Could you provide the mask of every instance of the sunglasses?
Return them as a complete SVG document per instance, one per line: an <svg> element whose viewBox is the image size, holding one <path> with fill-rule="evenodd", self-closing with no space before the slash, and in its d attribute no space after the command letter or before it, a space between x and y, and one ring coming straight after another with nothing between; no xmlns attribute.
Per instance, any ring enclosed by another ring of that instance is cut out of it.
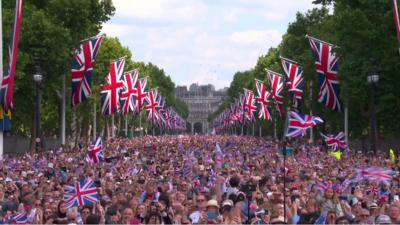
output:
<svg viewBox="0 0 400 225"><path fill-rule="evenodd" d="M200 202L204 202L206 200L204 199L199 199L196 201Z"/></svg>

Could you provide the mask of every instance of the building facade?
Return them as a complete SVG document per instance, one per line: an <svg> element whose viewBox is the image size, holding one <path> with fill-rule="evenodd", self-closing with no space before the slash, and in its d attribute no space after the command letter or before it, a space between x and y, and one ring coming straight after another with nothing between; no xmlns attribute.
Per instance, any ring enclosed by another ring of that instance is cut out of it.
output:
<svg viewBox="0 0 400 225"><path fill-rule="evenodd" d="M211 132L210 127L208 120L208 115L213 112L217 110L219 106L227 95L227 88L219 90L215 90L214 86L210 84L206 85L191 84L188 90L187 86L177 86L176 91L175 89L176 96L186 103L188 107L189 113L187 120L188 124L186 129L193 134L196 133L207 133Z"/></svg>

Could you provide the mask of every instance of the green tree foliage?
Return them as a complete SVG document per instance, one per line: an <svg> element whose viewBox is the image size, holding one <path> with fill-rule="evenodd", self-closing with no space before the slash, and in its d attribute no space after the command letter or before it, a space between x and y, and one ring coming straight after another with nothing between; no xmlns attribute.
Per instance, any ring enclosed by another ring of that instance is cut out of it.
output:
<svg viewBox="0 0 400 225"><path fill-rule="evenodd" d="M340 57L339 76L343 106L347 106L349 110L349 125L351 138L361 138L368 134L370 114L370 86L367 82L367 76L374 63L379 68L380 78L377 91L377 116L380 135L386 137L395 136L400 130L400 106L399 101L400 91L398 87L400 83L397 75L400 68L399 53L397 48L395 28L391 1L379 0L375 1L363 0L348 1L344 0L317 0L313 3L320 5L304 14L297 13L295 21L289 24L287 31L283 36L282 41L276 49L270 49L266 55L259 58L254 68L244 72L259 79L265 79L265 68L269 68L278 72L282 72L279 55L295 60L304 68L304 78L306 82L306 88L301 109L306 114L311 108L314 114L321 116L326 122L317 129L324 131L335 132L343 130L343 113L333 112L317 101L318 94L317 77L311 51L306 34L316 37L336 45L335 50ZM239 78L236 73L229 89L229 96L228 101L232 102L242 87L252 88L255 90L254 85L247 82L234 82ZM222 112L228 104L223 104L217 112ZM328 4L333 10L329 11L326 7ZM209 119L213 118L218 114L212 114ZM269 128L265 133L272 133Z"/></svg>
<svg viewBox="0 0 400 225"><path fill-rule="evenodd" d="M30 136L34 130L33 126L35 95L35 88L33 77L36 65L40 65L43 76L42 117L42 128L44 136L58 135L60 127L61 101L61 95L63 80L65 79L67 90L66 96L67 100L67 134L71 134L72 111L76 113L78 120L78 131L81 136L86 136L92 120L93 106L94 100L97 105L98 132L104 127L104 121L100 116L100 94L101 86L104 82L104 78L108 73L111 60L126 56L125 70L139 69L140 76L149 76L150 86L154 87L158 86L163 96L167 98L168 103L173 107L183 116L187 116L187 108L185 104L174 97L174 84L164 71L151 63L147 64L132 61L131 50L123 46L117 38L105 38L98 54L93 74L93 88L92 98L72 110L70 101L71 92L70 65L74 49L79 46L81 40L97 35L100 31L104 22L108 21L115 11L112 0L25 0L23 6L23 21L19 47L17 70L15 80L14 105L12 124L14 134ZM8 52L7 48L9 43L15 7L15 1L4 1L2 10L3 14L3 52ZM9 56L4 55L5 63Z"/></svg>

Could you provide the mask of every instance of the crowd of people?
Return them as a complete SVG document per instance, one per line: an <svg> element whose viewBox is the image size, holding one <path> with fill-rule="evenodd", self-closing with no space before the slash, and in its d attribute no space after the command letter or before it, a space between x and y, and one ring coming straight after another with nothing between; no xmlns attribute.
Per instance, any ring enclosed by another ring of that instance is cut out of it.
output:
<svg viewBox="0 0 400 225"><path fill-rule="evenodd" d="M0 223L19 223L17 215L26 215L26 223L41 224L393 224L400 223L400 191L397 161L389 160L383 155L367 156L345 149L340 159L330 156L322 143L310 144L302 140L283 143L271 139L246 136L234 136L200 135L196 136L176 135L174 136L149 136L137 138L108 140L103 147L104 160L95 164L86 162L87 144L73 150L60 149L37 153L30 152L22 155L4 155L0 162ZM83 179L92 180L96 185L99 196L99 202L77 207L68 207L63 199L65 187ZM281 150L291 148L291 152Z"/></svg>

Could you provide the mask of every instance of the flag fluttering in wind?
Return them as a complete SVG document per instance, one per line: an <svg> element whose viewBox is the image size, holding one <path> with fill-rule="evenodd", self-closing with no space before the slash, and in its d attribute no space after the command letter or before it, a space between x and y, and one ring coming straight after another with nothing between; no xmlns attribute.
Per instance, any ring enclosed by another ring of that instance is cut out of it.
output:
<svg viewBox="0 0 400 225"><path fill-rule="evenodd" d="M288 84L289 93L290 93L293 105L295 108L299 108L299 103L302 98L304 89L305 83L303 80L303 69L295 62L291 60L281 57L281 59L282 65L286 75L287 75L288 79L287 86Z"/></svg>
<svg viewBox="0 0 400 225"><path fill-rule="evenodd" d="M275 100L276 108L278 112L281 117L283 116L283 94L284 82L283 75L280 74L276 72L270 70L266 70L267 72L267 76L270 85L272 98Z"/></svg>
<svg viewBox="0 0 400 225"><path fill-rule="evenodd" d="M99 137L94 144L90 145L88 149L88 153L86 159L87 162L93 164L99 163L100 161L104 160L103 150L102 141L101 137Z"/></svg>
<svg viewBox="0 0 400 225"><path fill-rule="evenodd" d="M122 114L127 115L132 112L137 111L136 108L137 108L135 96L137 93L136 85L138 78L138 70L134 70L129 72L124 73L124 75L122 79L123 83L123 87L122 91L120 95L121 107L122 105L121 110Z"/></svg>
<svg viewBox="0 0 400 225"><path fill-rule="evenodd" d="M13 100L14 80L16 69L18 54L18 47L21 28L22 18L23 0L16 0L16 6L15 10L14 21L9 49L9 63L6 70L1 82L0 93L0 104L4 111L8 112L13 109Z"/></svg>
<svg viewBox="0 0 400 225"><path fill-rule="evenodd" d="M332 110L341 111L341 105L339 95L340 93L338 75L338 70L339 58L333 50L333 45L322 41L312 37L308 36L314 58L317 74L318 72L319 95L318 102L325 104L326 107Z"/></svg>
<svg viewBox="0 0 400 225"><path fill-rule="evenodd" d="M269 106L269 99L271 95L271 93L266 90L266 85L262 82L264 81L258 80L256 78L256 87L258 95L256 98L256 103L258 104L259 108L258 118L260 119L267 120L272 120L272 118L268 108Z"/></svg>
<svg viewBox="0 0 400 225"><path fill-rule="evenodd" d="M286 136L288 137L292 137L303 136L305 135L308 129L321 123L323 123L323 120L319 117L314 116L310 115L301 114L296 112L290 111L288 114L288 128Z"/></svg>
<svg viewBox="0 0 400 225"><path fill-rule="evenodd" d="M72 80L71 103L73 107L74 107L85 101L91 94L93 70L94 65L95 61L97 55L103 39L103 35L93 37L88 40L85 40L75 52L72 62L72 67L71 72Z"/></svg>
<svg viewBox="0 0 400 225"><path fill-rule="evenodd" d="M344 132L339 132L336 136L331 134L325 135L321 133L320 134L323 138L327 146L334 150L342 150L348 147L345 139L345 135Z"/></svg>
<svg viewBox="0 0 400 225"><path fill-rule="evenodd" d="M245 119L249 121L253 121L254 119L254 113L257 109L257 107L255 105L255 101L254 94L252 91L245 89L245 101L243 105L244 112L245 116Z"/></svg>
<svg viewBox="0 0 400 225"><path fill-rule="evenodd" d="M100 198L96 188L97 188L93 180L88 179L77 182L76 181L74 186L66 186L65 190L64 191L64 196L63 198L65 205L66 208L77 207L81 207L87 205L91 205L95 203L99 202Z"/></svg>
<svg viewBox="0 0 400 225"><path fill-rule="evenodd" d="M118 113L120 108L119 100L120 93L123 88L123 83L121 79L123 73L125 62L125 58L120 58L110 64L110 71L106 79L107 84L103 86L103 90L101 92L101 110L103 115L113 115Z"/></svg>
<svg viewBox="0 0 400 225"><path fill-rule="evenodd" d="M400 23L399 19L398 6L397 1L399 0L392 0L393 4L393 9L394 17L396 32L398 42L399 54L400 52Z"/></svg>

